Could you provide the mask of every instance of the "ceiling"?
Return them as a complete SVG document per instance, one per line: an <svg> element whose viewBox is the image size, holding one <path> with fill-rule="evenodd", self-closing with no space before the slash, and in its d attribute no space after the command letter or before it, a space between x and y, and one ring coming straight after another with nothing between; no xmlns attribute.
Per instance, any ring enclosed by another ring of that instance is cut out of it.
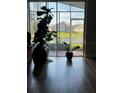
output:
<svg viewBox="0 0 124 93"><path fill-rule="evenodd" d="M80 8L84 9L85 7L85 3L83 2L62 2L62 3L66 4Z"/></svg>
<svg viewBox="0 0 124 93"><path fill-rule="evenodd" d="M84 0L74 0L76 1L72 0L28 0L28 2L61 2L65 4L66 4L80 8L84 9L85 5ZM65 1L66 1L66 2L65 3Z"/></svg>

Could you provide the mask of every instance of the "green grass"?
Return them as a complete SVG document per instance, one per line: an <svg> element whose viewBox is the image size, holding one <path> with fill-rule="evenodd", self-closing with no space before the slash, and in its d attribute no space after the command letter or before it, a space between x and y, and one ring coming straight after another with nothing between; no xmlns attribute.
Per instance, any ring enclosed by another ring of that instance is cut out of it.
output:
<svg viewBox="0 0 124 93"><path fill-rule="evenodd" d="M71 33L72 47L79 45L77 46L81 46L79 47L83 48L83 44L81 43L77 43L74 41L81 41L79 40L83 41L83 32L73 32ZM58 41L62 43L64 40L65 39L69 39L70 37L70 33L66 32L62 32L58 33L58 38L60 38L60 41ZM65 40L65 42L66 42L66 41Z"/></svg>
<svg viewBox="0 0 124 93"><path fill-rule="evenodd" d="M71 35L72 39L76 39L74 38L78 39L81 39L83 35L83 32L72 32ZM70 33L66 32L62 32L58 33L58 38L60 35L60 38L70 38Z"/></svg>
<svg viewBox="0 0 124 93"><path fill-rule="evenodd" d="M79 40L84 41L82 40L83 38L83 32L73 32L71 33L72 47L73 47L77 45L81 47L82 48L83 48L83 44L81 43L77 43L72 41L81 41ZM56 34L58 35L58 38L60 38L59 41L59 43L61 43L65 41L66 43L65 39L68 40L69 40L70 36L70 33L66 32L61 32ZM31 39L32 37L32 41L34 37L33 33L31 33L32 35Z"/></svg>
<svg viewBox="0 0 124 93"><path fill-rule="evenodd" d="M83 48L83 44L81 43L78 44L72 43L72 46L70 47L80 46L80 48Z"/></svg>

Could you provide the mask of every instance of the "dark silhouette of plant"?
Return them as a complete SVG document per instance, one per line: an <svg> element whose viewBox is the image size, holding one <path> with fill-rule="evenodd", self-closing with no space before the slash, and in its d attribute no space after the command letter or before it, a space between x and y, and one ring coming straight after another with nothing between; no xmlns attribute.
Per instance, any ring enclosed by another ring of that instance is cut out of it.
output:
<svg viewBox="0 0 124 93"><path fill-rule="evenodd" d="M36 33L35 32L34 41L33 39L34 44L33 45L37 44L38 43L42 44L42 45L46 43L48 41L54 40L53 39L53 37L57 37L57 32L55 31L49 31L48 27L50 23L53 18L53 14L51 12L52 7L51 9L46 8L48 7L43 6L42 8L41 6L41 11L37 11L37 13L38 19L37 17L38 22L37 27L38 29Z"/></svg>
<svg viewBox="0 0 124 93"><path fill-rule="evenodd" d="M67 52L73 51L80 48L80 46L76 46L72 48L71 49L71 45L69 43L65 42L62 43L65 45L65 48Z"/></svg>

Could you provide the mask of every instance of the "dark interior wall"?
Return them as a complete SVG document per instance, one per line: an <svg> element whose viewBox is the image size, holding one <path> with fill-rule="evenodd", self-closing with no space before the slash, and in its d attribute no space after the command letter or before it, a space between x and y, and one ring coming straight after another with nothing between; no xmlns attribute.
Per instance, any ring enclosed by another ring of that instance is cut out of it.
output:
<svg viewBox="0 0 124 93"><path fill-rule="evenodd" d="M86 6L85 21L85 57L97 58L96 57L96 0L86 0L86 4L85 2Z"/></svg>

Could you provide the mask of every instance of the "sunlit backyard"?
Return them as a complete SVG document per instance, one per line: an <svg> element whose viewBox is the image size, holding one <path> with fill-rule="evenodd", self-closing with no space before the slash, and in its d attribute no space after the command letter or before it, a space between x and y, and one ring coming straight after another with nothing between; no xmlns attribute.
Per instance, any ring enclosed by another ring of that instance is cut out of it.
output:
<svg viewBox="0 0 124 93"><path fill-rule="evenodd" d="M71 32L71 45L74 46L79 45L82 49L83 47L83 43L82 45L83 37L83 32ZM68 42L70 37L70 33L66 32L60 32L59 34L58 32L58 37L60 41L60 43L65 42L63 41Z"/></svg>
<svg viewBox="0 0 124 93"><path fill-rule="evenodd" d="M82 45L83 37L83 32L71 32L71 46L73 47L77 45L81 47L82 49L83 47L83 43ZM56 35L58 36L58 41L61 45L62 42L66 42L69 43L70 33L68 32L60 32ZM51 44L56 44L56 40L54 38L54 40L49 43ZM32 40L33 42L34 34L35 33L32 33L32 38L31 36Z"/></svg>

